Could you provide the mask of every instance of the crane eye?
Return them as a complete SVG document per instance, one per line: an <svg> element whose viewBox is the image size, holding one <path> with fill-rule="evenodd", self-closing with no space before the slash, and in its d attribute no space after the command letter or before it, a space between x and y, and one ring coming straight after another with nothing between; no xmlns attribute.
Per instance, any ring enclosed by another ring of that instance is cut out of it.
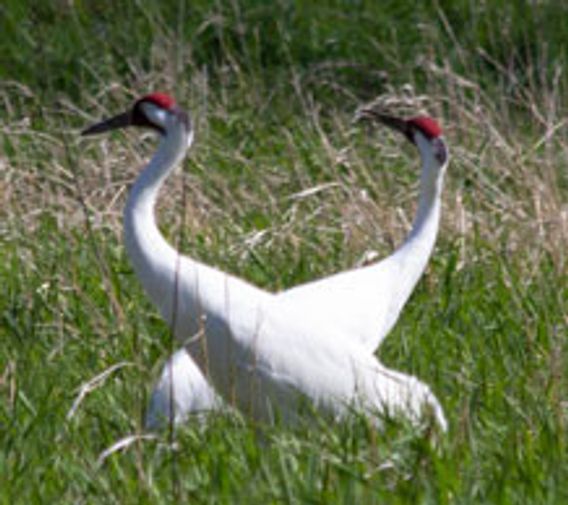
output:
<svg viewBox="0 0 568 505"><path fill-rule="evenodd" d="M435 159L442 165L447 161L448 156L447 149L444 142L440 138L436 138L432 140L433 151Z"/></svg>

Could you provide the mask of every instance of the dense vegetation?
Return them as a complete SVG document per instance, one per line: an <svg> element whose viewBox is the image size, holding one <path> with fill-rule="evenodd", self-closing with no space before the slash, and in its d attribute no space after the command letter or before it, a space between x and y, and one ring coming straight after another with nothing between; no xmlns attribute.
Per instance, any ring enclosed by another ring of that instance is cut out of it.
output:
<svg viewBox="0 0 568 505"><path fill-rule="evenodd" d="M129 2L52 0L47 2L5 0L0 7L0 497L1 503L318 503L568 503L567 384L568 264L567 3L559 1L393 1L266 2L257 0ZM205 425L189 424L176 432L136 438L123 451L104 452L128 435L142 435L141 419L153 379L174 344L134 278L121 243L121 211L126 190L155 146L154 137L136 132L83 141L78 129L101 117L124 110L137 97L154 89L170 92L193 114L197 142L182 171L171 179L160 201L160 222L170 239L186 252L274 291L355 265L371 250L385 256L404 236L412 219L417 193L417 154L389 132L351 123L356 107L371 101L396 114L430 113L445 126L452 157L446 181L442 229L431 265L379 355L390 366L416 375L432 386L450 418L450 432L435 443L406 426L394 425L379 433L360 418L335 427L316 422L310 430L257 425L234 416L217 416Z"/></svg>

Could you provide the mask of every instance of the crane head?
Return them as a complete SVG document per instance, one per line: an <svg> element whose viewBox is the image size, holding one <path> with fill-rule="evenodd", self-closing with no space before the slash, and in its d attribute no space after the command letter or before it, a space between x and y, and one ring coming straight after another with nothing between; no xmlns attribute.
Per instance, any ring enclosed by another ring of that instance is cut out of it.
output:
<svg viewBox="0 0 568 505"><path fill-rule="evenodd" d="M376 120L401 133L413 144L420 148L420 143L425 142L431 146L435 159L442 165L446 163L448 156L447 149L443 139L443 131L437 121L428 116L417 116L405 119L378 112L372 109L362 109L358 114L358 119L365 119Z"/></svg>
<svg viewBox="0 0 568 505"><path fill-rule="evenodd" d="M187 131L190 131L191 127L189 118L185 112L177 106L173 98L166 94L162 93L153 93L144 96L135 102L132 108L127 111L95 124L83 130L80 135L92 135L101 133L130 126L145 127L150 128L163 135L166 134L168 122L172 119L184 125Z"/></svg>

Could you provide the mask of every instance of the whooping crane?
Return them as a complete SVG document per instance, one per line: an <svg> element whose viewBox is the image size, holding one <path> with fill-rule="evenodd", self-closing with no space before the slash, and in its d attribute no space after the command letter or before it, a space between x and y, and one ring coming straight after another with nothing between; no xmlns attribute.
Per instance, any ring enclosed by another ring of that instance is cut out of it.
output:
<svg viewBox="0 0 568 505"><path fill-rule="evenodd" d="M193 129L188 115L167 95L155 93L139 99L131 110L90 127L82 133L88 135L130 126L149 127L161 135L161 141L157 151L131 189L124 213L124 235L127 251L143 287L177 337L189 344L172 357L154 392L148 419L155 426L160 415L170 417L169 392L181 395L173 402L175 419L181 419L190 411L215 407L219 400L204 378L205 372L223 399L256 418L271 418L275 409L286 419L295 419L299 402L307 399L315 407L339 417L354 406L371 414L405 415L417 423L425 410L430 412L444 431L447 425L441 406L426 384L414 377L387 369L372 355L393 325L421 275L431 254L439 225L441 191L448 155L441 129L433 119L424 116L405 120L371 111L363 113L403 133L419 150L422 160L420 199L416 218L408 238L391 256L376 264L338 274L273 295L242 280L180 254L167 243L156 225L154 207L160 187L171 172L181 162L193 139ZM183 388L181 382L192 380L192 388Z"/></svg>

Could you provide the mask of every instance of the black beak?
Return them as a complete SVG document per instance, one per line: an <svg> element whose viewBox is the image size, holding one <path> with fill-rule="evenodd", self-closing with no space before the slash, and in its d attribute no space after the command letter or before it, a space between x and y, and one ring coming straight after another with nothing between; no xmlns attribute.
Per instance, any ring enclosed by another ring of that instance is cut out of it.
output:
<svg viewBox="0 0 568 505"><path fill-rule="evenodd" d="M410 142L414 144L413 132L412 127L409 122L403 119L378 112L372 109L361 109L358 113L357 119L362 120L376 120L393 129L403 134Z"/></svg>
<svg viewBox="0 0 568 505"><path fill-rule="evenodd" d="M126 127L132 125L132 115L131 110L123 113L95 124L83 130L81 133L82 136L98 134L112 130Z"/></svg>

